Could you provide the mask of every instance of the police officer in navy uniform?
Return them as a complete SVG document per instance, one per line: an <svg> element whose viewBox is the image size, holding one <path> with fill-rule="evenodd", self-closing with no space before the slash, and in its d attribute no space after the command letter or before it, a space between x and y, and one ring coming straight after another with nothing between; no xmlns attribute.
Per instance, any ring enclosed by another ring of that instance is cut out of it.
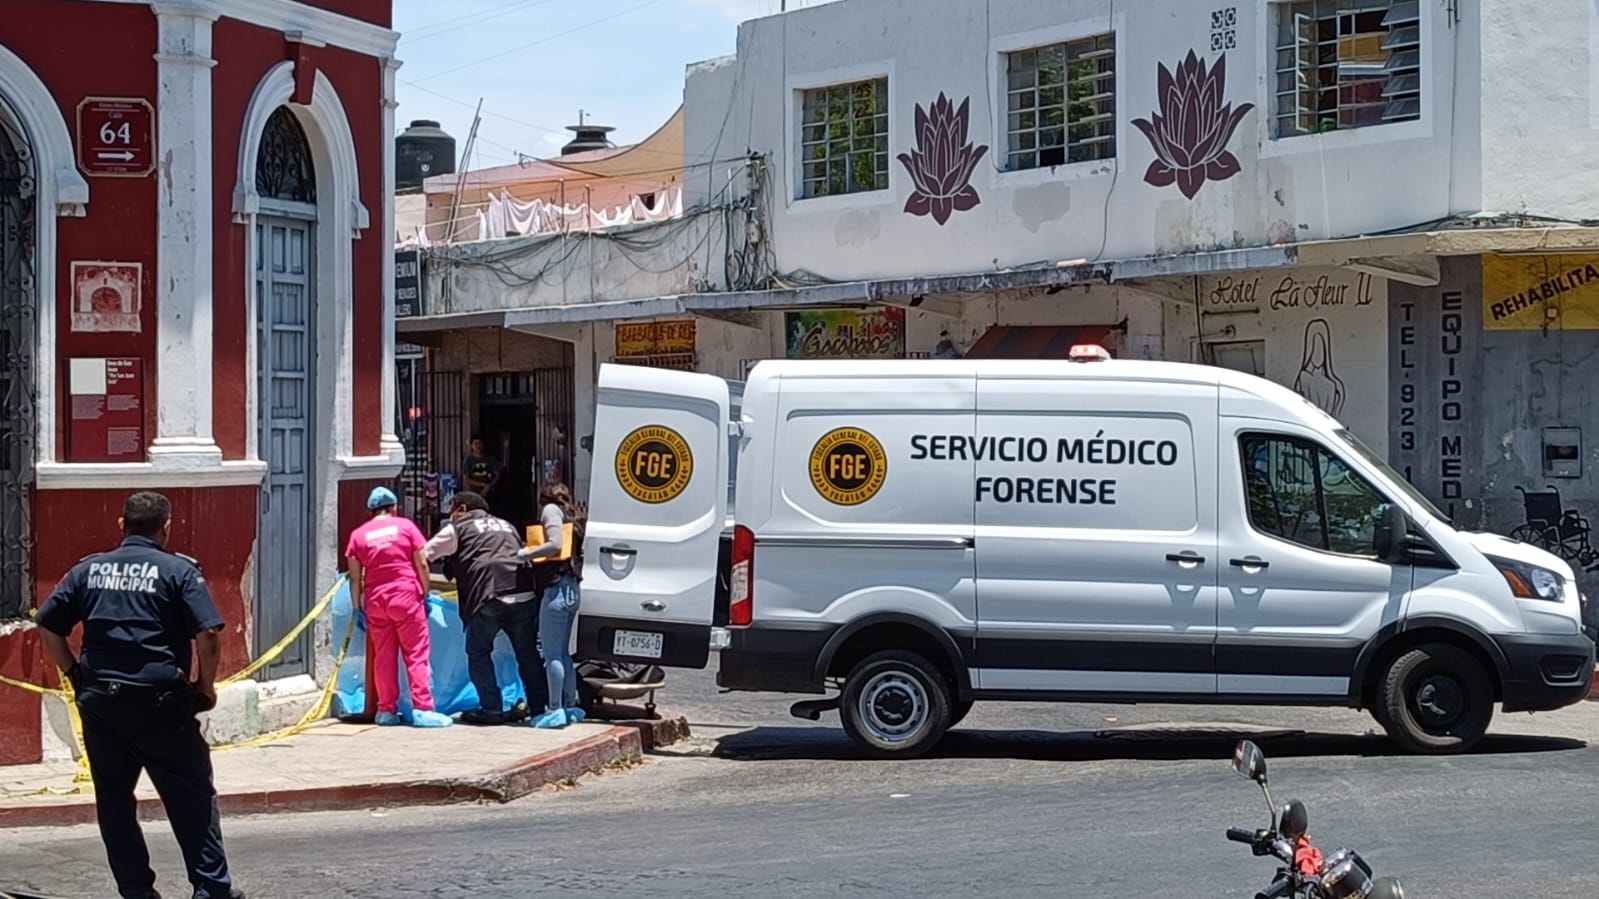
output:
<svg viewBox="0 0 1599 899"><path fill-rule="evenodd" d="M68 573L40 610L37 618L47 657L66 673L75 690L92 777L102 840L121 897L159 898L146 844L136 816L135 788L141 771L147 772L162 801L188 869L194 899L238 899L244 895L232 887L224 851L208 746L195 715L214 706L222 621L196 560L163 549L171 530L171 505L161 493L139 492L126 499L120 523L126 537L117 549L84 558ZM74 657L66 639L79 624L83 626L82 657ZM191 640L198 648L198 662L191 658Z"/></svg>

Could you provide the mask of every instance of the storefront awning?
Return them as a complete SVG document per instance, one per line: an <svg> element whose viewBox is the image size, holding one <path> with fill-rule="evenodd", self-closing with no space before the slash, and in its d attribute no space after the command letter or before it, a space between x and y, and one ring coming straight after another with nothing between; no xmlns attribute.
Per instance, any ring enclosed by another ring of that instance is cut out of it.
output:
<svg viewBox="0 0 1599 899"><path fill-rule="evenodd" d="M1105 345L1107 338L1119 327L1115 325L1086 325L1082 326L992 326L964 354L965 358L982 359L1066 359L1072 346L1082 344L1094 344Z"/></svg>

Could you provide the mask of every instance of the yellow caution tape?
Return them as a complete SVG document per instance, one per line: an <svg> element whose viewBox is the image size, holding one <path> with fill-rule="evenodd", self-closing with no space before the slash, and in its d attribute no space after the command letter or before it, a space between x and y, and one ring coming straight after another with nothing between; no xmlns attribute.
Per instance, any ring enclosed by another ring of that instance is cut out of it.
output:
<svg viewBox="0 0 1599 899"><path fill-rule="evenodd" d="M341 575L310 611L307 615L273 646L242 669L223 679L217 685L218 689L251 677L275 661L330 605L338 591L348 578Z"/></svg>
<svg viewBox="0 0 1599 899"><path fill-rule="evenodd" d="M56 696L64 699L76 747L77 770L72 788L45 787L28 793L0 793L8 798L35 795L74 795L93 791L87 753L83 745L82 724L70 683L61 673L62 689L54 689L0 675L0 683L43 696ZM215 751L261 745L297 735L330 713L338 679L355 631L355 618L351 616L332 670L327 678L318 701L293 726L233 743L215 744L210 748ZM318 618L326 611L347 577L342 575L303 618L279 641L244 668L217 683L218 689L251 677L272 663ZM458 601L456 590L434 594L444 601Z"/></svg>
<svg viewBox="0 0 1599 899"><path fill-rule="evenodd" d="M64 697L68 695L66 690L48 688L25 681L15 680L0 674L0 684L10 686L43 696L57 696Z"/></svg>
<svg viewBox="0 0 1599 899"><path fill-rule="evenodd" d="M336 690L339 673L345 660L355 629L355 622L353 616L349 622L332 670L327 679L318 702L306 712L296 724L273 733L261 735L238 742L212 745L212 751L256 746L297 735L316 722L328 716Z"/></svg>
<svg viewBox="0 0 1599 899"><path fill-rule="evenodd" d="M66 685L64 699L77 752L78 769L74 777L74 790L82 792L92 790L92 779L83 731L81 716L75 698L75 692L66 674L58 670L59 681Z"/></svg>
<svg viewBox="0 0 1599 899"><path fill-rule="evenodd" d="M218 689L247 679L277 660L298 637L327 609L347 578L342 574L310 611L280 640L259 657L240 670L219 681L216 685ZM0 684L20 689L43 696L70 697L69 689L54 689L0 675ZM68 683L63 676L61 683Z"/></svg>
<svg viewBox="0 0 1599 899"><path fill-rule="evenodd" d="M62 684L66 685L66 689L51 689L25 682L16 681L0 676L7 683L41 695L52 695L62 697L66 706L76 751L77 770L73 779L74 786L69 788L47 787L24 793L17 793L0 791L0 795L8 799L19 797L42 795L69 796L92 792L92 777L84 744L81 721L70 682L58 668L58 675Z"/></svg>

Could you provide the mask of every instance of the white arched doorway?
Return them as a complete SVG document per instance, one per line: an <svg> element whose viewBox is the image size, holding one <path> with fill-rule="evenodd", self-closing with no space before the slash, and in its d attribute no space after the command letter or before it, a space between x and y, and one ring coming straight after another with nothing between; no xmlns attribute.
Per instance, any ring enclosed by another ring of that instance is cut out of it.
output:
<svg viewBox="0 0 1599 899"><path fill-rule="evenodd" d="M247 227L246 319L253 330L247 343L247 454L266 463L254 564L251 630L256 646L277 640L288 627L301 619L334 576L341 547L337 546L338 484L352 451L352 351L353 241L369 221L359 197L359 178L354 141L343 104L325 73L315 73L310 105L294 104L295 63L286 61L273 66L258 84L245 115L234 203L235 221ZM312 672L314 639L307 634L264 674L273 679ZM303 410L282 401L284 392L306 399Z"/></svg>
<svg viewBox="0 0 1599 899"><path fill-rule="evenodd" d="M34 597L30 568L32 492L44 485L45 474L62 468L55 460L55 379L50 376L55 364L55 306L38 298L56 296L56 217L84 215L90 193L88 183L75 167L72 139L56 101L42 80L12 51L0 45L0 417L0 563L0 618L30 608Z"/></svg>
<svg viewBox="0 0 1599 899"><path fill-rule="evenodd" d="M256 560L256 654L265 651L277 635L288 632L308 610L315 592L317 459L316 422L317 375L316 172L309 140L296 114L282 105L269 118L259 143L255 176L259 207L253 223L256 369L255 375L257 447L267 468L260 498ZM302 639L285 651L268 676L310 673L309 641Z"/></svg>

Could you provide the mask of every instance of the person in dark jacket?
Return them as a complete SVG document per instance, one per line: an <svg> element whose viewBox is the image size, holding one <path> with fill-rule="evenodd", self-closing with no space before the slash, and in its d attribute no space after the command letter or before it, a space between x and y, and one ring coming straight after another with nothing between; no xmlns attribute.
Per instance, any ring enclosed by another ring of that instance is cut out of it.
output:
<svg viewBox="0 0 1599 899"><path fill-rule="evenodd" d="M459 612L464 626L469 675L478 694L481 708L461 713L462 724L496 725L520 718L507 715L491 655L498 633L505 631L515 654L529 709L542 709L546 703L546 677L538 646L539 595L532 583L532 573L518 554L525 541L511 524L490 514L484 497L469 491L454 494L450 521L424 547L430 561L449 558L457 586Z"/></svg>

